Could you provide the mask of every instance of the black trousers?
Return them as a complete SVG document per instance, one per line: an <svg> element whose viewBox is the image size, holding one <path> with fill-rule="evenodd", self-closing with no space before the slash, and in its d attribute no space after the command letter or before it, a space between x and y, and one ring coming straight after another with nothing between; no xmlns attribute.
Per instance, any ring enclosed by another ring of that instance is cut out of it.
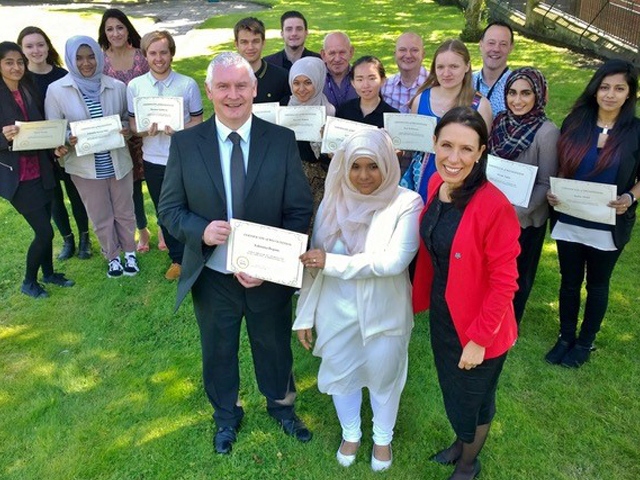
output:
<svg viewBox="0 0 640 480"><path fill-rule="evenodd" d="M162 165L155 164L145 161L144 164L145 179L147 183L148 190L157 213L166 167ZM171 235L165 227L160 224L165 241L169 251L169 255L173 263L182 264L182 260L184 251L184 245Z"/></svg>
<svg viewBox="0 0 640 480"><path fill-rule="evenodd" d="M33 240L28 249L26 261L25 282L36 282L38 271L41 267L44 276L49 276L54 273L52 257L52 242L54 235L53 229L51 225L51 203L48 203L41 207L22 214L33 230L35 235Z"/></svg>
<svg viewBox="0 0 640 480"><path fill-rule="evenodd" d="M539 227L530 226L521 230L519 240L521 251L517 259L518 279L518 290L515 295L513 301L516 320L519 325L523 316L526 304L534 283L537 270L545 237L547 222Z"/></svg>
<svg viewBox="0 0 640 480"><path fill-rule="evenodd" d="M133 195L134 209L136 221L136 228L139 230L146 228L148 224L145 210L144 205L144 199L142 189L142 184L143 180L134 180L133 185Z"/></svg>
<svg viewBox="0 0 640 480"><path fill-rule="evenodd" d="M557 241L558 258L560 266L561 282L559 297L560 333L562 339L572 343L576 338L580 301L581 288L586 274L586 288L587 294L583 320L577 342L584 346L591 346L601 326L608 304L610 278L622 250L604 251L575 242Z"/></svg>
<svg viewBox="0 0 640 480"><path fill-rule="evenodd" d="M57 164L54 168L56 177L56 185L53 191L53 196L51 216L61 235L65 237L72 233L69 217L64 200L63 190L60 181L64 183L65 189L71 205L72 211L79 233L88 232L89 228L88 216L79 194L69 175Z"/></svg>
<svg viewBox="0 0 640 480"><path fill-rule="evenodd" d="M273 308L258 312L251 311L246 302L246 290L233 276L220 273L205 267L192 288L193 304L200 331L204 387L208 398L214 409L214 419L218 427L238 427L244 413L239 403L239 371L238 356L242 318L246 318L246 325L258 387L267 400L267 409L270 415L279 420L292 418L294 412L295 386L292 371L291 331L292 321L292 308L290 300Z"/></svg>

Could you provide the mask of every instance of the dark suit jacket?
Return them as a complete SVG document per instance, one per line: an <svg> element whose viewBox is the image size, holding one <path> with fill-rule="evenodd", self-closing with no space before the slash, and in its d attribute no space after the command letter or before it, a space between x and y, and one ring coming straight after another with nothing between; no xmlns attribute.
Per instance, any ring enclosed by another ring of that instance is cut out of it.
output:
<svg viewBox="0 0 640 480"><path fill-rule="evenodd" d="M227 209L215 122L213 117L203 123L173 135L158 210L160 220L173 236L185 244L185 248L176 304L176 310L199 276L214 248L204 245L202 238L206 226L213 220L227 220ZM245 191L245 213L244 220L304 233L308 231L312 210L312 198L308 182L303 172L294 134L291 130L264 121L253 115ZM264 281L261 286L245 290L248 306L255 312L274 307L288 301L293 292L291 288Z"/></svg>
<svg viewBox="0 0 640 480"><path fill-rule="evenodd" d="M40 177L44 188L49 190L54 188L55 182L52 159L52 154L50 150L43 150L20 152L14 152L11 145L4 135L0 133L0 196L10 201L12 200L19 186L20 168L20 155L38 155L40 170ZM0 79L0 131L4 126L13 125L16 120L26 121L22 112L5 83ZM44 119L42 101L36 92L20 86L20 90L24 101L29 121L38 121Z"/></svg>

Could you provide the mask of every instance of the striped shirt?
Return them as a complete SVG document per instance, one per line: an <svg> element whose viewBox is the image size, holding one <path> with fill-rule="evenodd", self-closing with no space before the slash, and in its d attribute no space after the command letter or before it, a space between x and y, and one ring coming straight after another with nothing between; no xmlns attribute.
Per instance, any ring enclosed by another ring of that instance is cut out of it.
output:
<svg viewBox="0 0 640 480"><path fill-rule="evenodd" d="M102 152L98 152L94 154L96 175L96 179L107 179L115 176L115 172L111 155L109 151ZM83 98L86 104L92 119L103 117L103 112L101 104L90 99L83 94Z"/></svg>

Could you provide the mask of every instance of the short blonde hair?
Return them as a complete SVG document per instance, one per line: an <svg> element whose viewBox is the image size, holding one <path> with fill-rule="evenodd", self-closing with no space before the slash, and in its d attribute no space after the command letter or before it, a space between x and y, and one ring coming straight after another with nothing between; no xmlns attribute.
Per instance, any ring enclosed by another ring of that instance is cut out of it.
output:
<svg viewBox="0 0 640 480"><path fill-rule="evenodd" d="M146 58L147 50L151 44L155 42L163 39L167 40L170 52L172 56L175 56L176 48L175 42L172 36L168 31L164 30L158 30L147 33L143 36L140 44L142 53Z"/></svg>

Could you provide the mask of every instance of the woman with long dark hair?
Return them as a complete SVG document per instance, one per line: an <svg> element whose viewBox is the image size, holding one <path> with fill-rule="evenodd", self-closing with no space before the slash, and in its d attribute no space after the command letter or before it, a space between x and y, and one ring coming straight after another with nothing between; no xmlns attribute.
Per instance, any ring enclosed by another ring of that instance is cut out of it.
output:
<svg viewBox="0 0 640 480"><path fill-rule="evenodd" d="M505 196L486 179L487 147L488 136L486 123L478 112L469 107L456 107L445 114L436 127L434 144L437 173L430 179L427 201L420 220L421 239L413 285L413 304L415 313L429 309L431 345L446 412L456 436L452 445L434 455L431 460L441 464L456 466L450 480L474 479L480 471L478 456L483 446L495 413L495 397L498 380L508 352L518 335L512 300L517 287L517 265L519 225L515 211Z"/></svg>
<svg viewBox="0 0 640 480"><path fill-rule="evenodd" d="M91 255L91 247L89 235L89 224L86 210L77 191L70 177L59 162L54 161L54 171L56 178L56 184L53 191L52 216L54 222L63 238L63 246L57 258L61 260L70 259L76 252L76 241L70 223L69 215L64 200L64 196L60 181L64 184L78 231L79 238L78 249L78 259L88 259ZM19 33L17 42L27 58L29 71L39 89L42 98L44 99L49 85L55 81L65 76L68 72L64 69L59 55L47 34L40 27L28 26Z"/></svg>
<svg viewBox="0 0 640 480"><path fill-rule="evenodd" d="M150 67L140 48L141 37L127 16L120 9L105 9L99 29L98 42L105 53L103 73L119 80L128 85L131 80L148 72ZM128 145L133 163L134 184L133 189L133 197L138 235L137 251L143 253L149 251L149 243L150 235L144 204L142 185L144 177L142 146L142 138L138 136L133 136L128 139Z"/></svg>
<svg viewBox="0 0 640 480"><path fill-rule="evenodd" d="M548 363L578 368L589 359L596 335L600 329L608 306L609 284L614 267L625 245L629 240L636 217L636 197L640 195L640 121L635 115L638 91L638 71L631 63L621 60L608 60L596 71L563 123L558 144L559 176L563 178L616 185L617 199L607 204L616 211L616 225L607 225L583 220L564 213L557 214L551 237L556 240L561 277L559 296L560 333L557 342L545 357ZM587 293L582 323L578 333L578 319L585 271ZM549 192L547 196L552 207L559 205L558 198Z"/></svg>
<svg viewBox="0 0 640 480"><path fill-rule="evenodd" d="M489 153L505 159L538 167L535 181L529 203L527 207L515 206L521 228L519 240L521 251L518 257L518 290L514 299L516 321L520 323L535 277L545 237L549 210L546 194L549 188L549 178L556 175L558 166L556 145L560 130L546 116L545 109L548 94L546 79L539 70L529 67L524 67L513 71L509 76L505 85L505 104L507 108L495 118L488 144Z"/></svg>
<svg viewBox="0 0 640 480"><path fill-rule="evenodd" d="M25 219L33 230L35 235L27 253L25 277L21 287L21 292L34 298L48 297L47 293L37 279L38 271L42 269L44 283L67 287L73 286L74 282L65 278L63 274L54 272L52 256L52 242L54 234L51 224L51 209L52 193L55 183L50 151L45 150L16 152L12 150L13 142L20 129L14 123L44 120L42 100L37 88L30 78L26 70L27 60L18 44L11 42L1 42L0 47L0 121L2 132L0 139L0 196L10 201L13 206ZM63 146L56 148L56 155L63 155L67 150Z"/></svg>

